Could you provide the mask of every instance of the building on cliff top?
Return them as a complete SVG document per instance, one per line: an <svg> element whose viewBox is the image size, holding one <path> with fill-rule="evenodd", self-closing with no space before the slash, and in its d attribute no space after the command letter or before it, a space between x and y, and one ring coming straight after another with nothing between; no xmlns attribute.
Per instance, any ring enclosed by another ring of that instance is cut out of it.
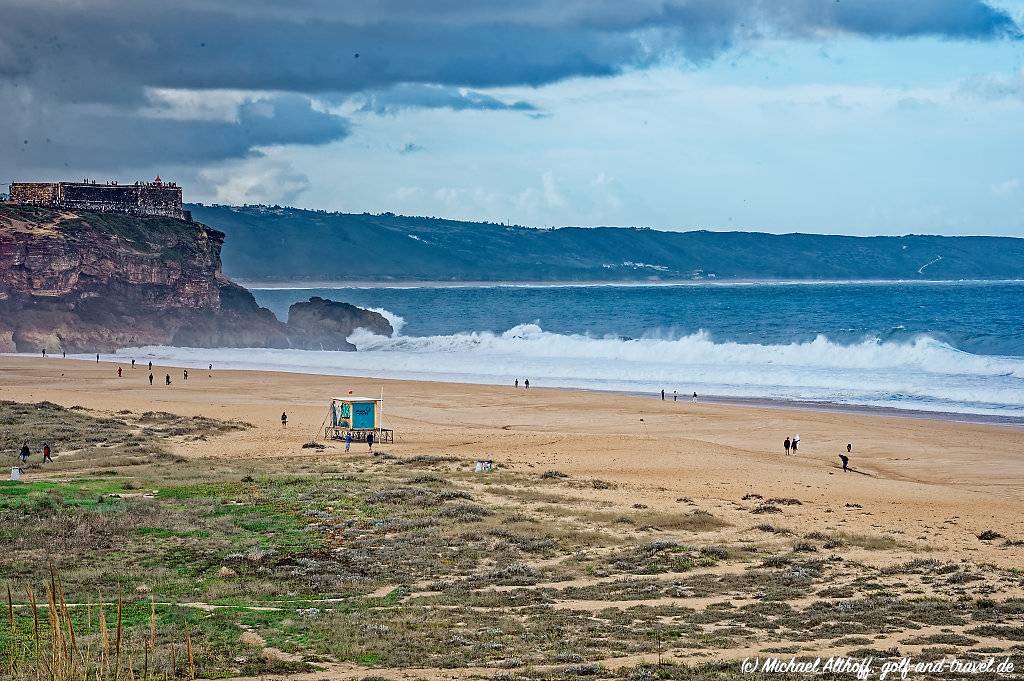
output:
<svg viewBox="0 0 1024 681"><path fill-rule="evenodd" d="M153 181L123 185L115 182L99 183L87 180L80 182L14 182L10 184L9 202L41 206L58 209L71 209L104 212L113 212L133 215L169 217L191 221L190 211L183 210L182 189L175 183L162 181L159 176Z"/></svg>

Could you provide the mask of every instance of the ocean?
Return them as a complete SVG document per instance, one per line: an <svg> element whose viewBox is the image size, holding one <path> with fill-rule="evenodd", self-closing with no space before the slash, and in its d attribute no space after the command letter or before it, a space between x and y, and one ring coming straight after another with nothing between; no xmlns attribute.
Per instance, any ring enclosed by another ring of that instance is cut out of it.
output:
<svg viewBox="0 0 1024 681"><path fill-rule="evenodd" d="M331 374L501 384L529 378L531 385L670 394L812 402L1024 419L1024 282L895 282L795 283L711 283L668 285L533 285L365 287L253 290L258 301L284 319L289 305L315 295L381 311L392 320L397 332L389 338L360 331L349 338L359 349L356 353L277 350L206 350L146 347L144 354L183 365L276 369Z"/></svg>

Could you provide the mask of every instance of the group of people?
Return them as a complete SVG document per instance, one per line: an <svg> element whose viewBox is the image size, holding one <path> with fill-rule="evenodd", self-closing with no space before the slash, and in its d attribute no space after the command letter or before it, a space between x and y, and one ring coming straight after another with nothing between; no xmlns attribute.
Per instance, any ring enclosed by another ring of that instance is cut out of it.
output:
<svg viewBox="0 0 1024 681"><path fill-rule="evenodd" d="M791 452L795 454L798 450L800 439L799 433L790 438L788 435L784 441L784 446L786 454L789 455Z"/></svg>
<svg viewBox="0 0 1024 681"><path fill-rule="evenodd" d="M31 451L26 441L20 451L19 457L22 463L23 464L27 463L31 455ZM53 462L51 449L49 443L43 443L42 450L43 459L42 463Z"/></svg>
<svg viewBox="0 0 1024 681"><path fill-rule="evenodd" d="M691 403L696 403L698 400L698 396L697 392L692 392ZM672 393L672 397L674 402L678 401L678 395L677 391L673 390ZM661 391L661 400L664 401L666 400L666 392L663 388Z"/></svg>
<svg viewBox="0 0 1024 681"><path fill-rule="evenodd" d="M794 454L798 451L801 437L797 434L791 438L787 436L783 443L786 454ZM846 448L846 453L840 453L839 458L842 465L842 471L850 472L849 464L850 458L849 456L852 452L852 443L847 443Z"/></svg>
<svg viewBox="0 0 1024 681"><path fill-rule="evenodd" d="M348 453L350 449L353 438L352 431L346 432L344 440L345 444L345 452ZM366 440L370 453L373 454L374 434L372 431L367 433Z"/></svg>
<svg viewBox="0 0 1024 681"><path fill-rule="evenodd" d="M530 387L530 383L529 379L524 379L523 384L524 388L527 389ZM520 382L518 378L516 378L514 382L514 387L518 388L520 384Z"/></svg>
<svg viewBox="0 0 1024 681"><path fill-rule="evenodd" d="M149 375L148 376L149 384L153 385L154 381L153 366L152 360L148 364ZM182 380L187 381L189 378L189 372L187 368L182 371ZM169 373L165 373L165 385L170 386L172 381ZM116 371L119 378L123 377L123 368L119 365ZM136 364L134 357L131 361L131 367L134 368ZM210 363L208 368L211 373L210 375L212 378L212 363Z"/></svg>

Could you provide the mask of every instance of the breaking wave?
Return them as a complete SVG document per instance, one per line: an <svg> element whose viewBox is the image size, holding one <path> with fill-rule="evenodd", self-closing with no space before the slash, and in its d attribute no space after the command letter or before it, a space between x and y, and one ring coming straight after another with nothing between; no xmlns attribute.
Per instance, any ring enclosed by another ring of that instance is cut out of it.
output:
<svg viewBox="0 0 1024 681"><path fill-rule="evenodd" d="M358 347L357 353L280 350L203 350L180 348L143 348L155 358L204 366L209 360L226 367L294 371L328 374L499 384L509 384L516 378L530 378L532 385L624 391L678 391L681 396L694 392L726 396L818 401L910 409L1024 417L1024 358L974 355L926 335L902 342L872 338L849 344L839 344L822 335L810 341L779 344L716 342L705 331L680 337L648 336L634 339L611 336L564 335L545 331L536 323L521 324L502 333L470 332L431 336L401 336L404 319L379 309L397 330L390 338L359 329L348 339Z"/></svg>
<svg viewBox="0 0 1024 681"><path fill-rule="evenodd" d="M960 351L946 343L924 335L906 344L873 338L849 345L836 344L821 334L812 341L778 345L749 344L734 342L714 342L705 331L674 339L651 337L629 339L613 336L564 335L545 331L536 323L519 325L503 333L471 332L426 337L378 336L360 329L349 338L362 351L429 353L507 353L525 357L581 359L596 359L670 366L729 365L759 366L764 365L835 369L876 369L899 368L947 374L1006 375L1024 378L1024 360L976 355Z"/></svg>

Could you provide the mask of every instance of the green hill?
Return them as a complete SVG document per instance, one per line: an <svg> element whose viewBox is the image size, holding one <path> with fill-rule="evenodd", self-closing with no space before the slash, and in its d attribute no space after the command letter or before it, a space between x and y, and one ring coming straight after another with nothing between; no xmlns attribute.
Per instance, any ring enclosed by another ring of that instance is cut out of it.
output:
<svg viewBox="0 0 1024 681"><path fill-rule="evenodd" d="M228 234L223 253L224 271L231 276L254 282L373 281L433 280L442 281L559 281L724 279L1024 279L1024 239L1000 237L945 237L937 236L859 237L803 234L777 235L753 232L671 232L640 228L574 228L542 229L389 214L350 214L261 206L242 207L190 205L194 218Z"/></svg>

